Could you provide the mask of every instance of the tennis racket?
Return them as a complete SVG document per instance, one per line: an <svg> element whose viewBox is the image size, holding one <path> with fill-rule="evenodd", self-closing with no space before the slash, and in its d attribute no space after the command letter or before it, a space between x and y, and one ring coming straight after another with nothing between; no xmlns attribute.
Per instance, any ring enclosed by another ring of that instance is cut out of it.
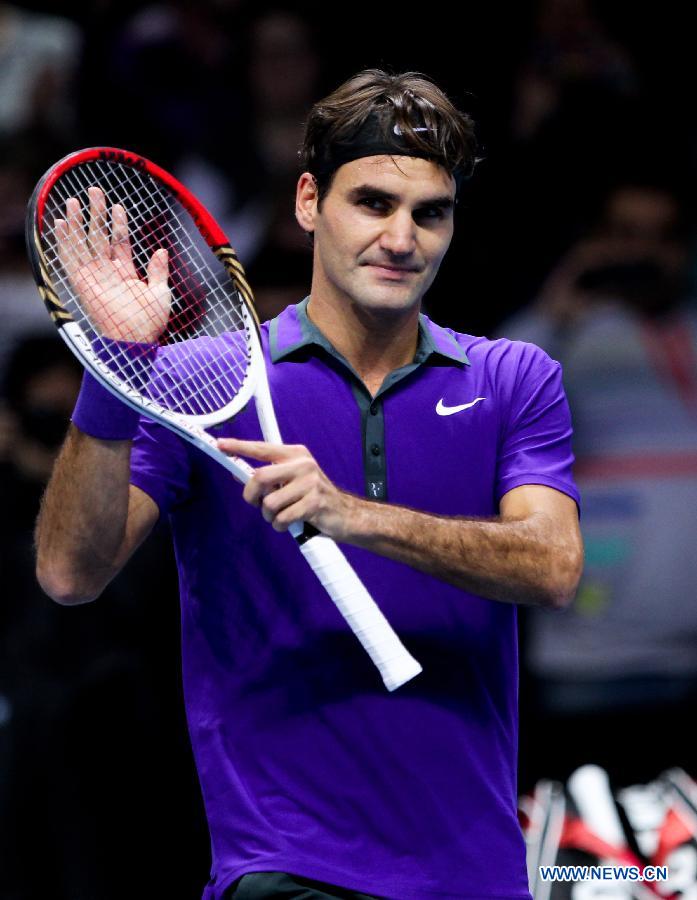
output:
<svg viewBox="0 0 697 900"><path fill-rule="evenodd" d="M223 454L205 429L231 419L253 399L265 441L282 443L271 399L252 294L237 256L225 234L198 200L170 174L137 154L111 148L90 148L72 153L54 165L40 180L29 203L27 218L27 248L39 291L59 333L83 365L102 385L138 412L162 423L224 466L243 484L255 470L243 460ZM421 672L421 666L408 652L335 543L312 527L297 521L290 530L303 555L377 667L388 690L395 689Z"/></svg>

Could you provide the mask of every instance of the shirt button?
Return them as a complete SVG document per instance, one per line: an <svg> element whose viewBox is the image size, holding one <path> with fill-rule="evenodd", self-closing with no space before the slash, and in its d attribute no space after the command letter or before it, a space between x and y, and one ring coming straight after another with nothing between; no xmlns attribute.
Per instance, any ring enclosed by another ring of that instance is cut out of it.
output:
<svg viewBox="0 0 697 900"><path fill-rule="evenodd" d="M371 453L375 456L379 456L381 452L381 448L378 444L374 443L371 447Z"/></svg>
<svg viewBox="0 0 697 900"><path fill-rule="evenodd" d="M378 414L378 405L376 402L372 402L370 406L370 414L374 416Z"/></svg>

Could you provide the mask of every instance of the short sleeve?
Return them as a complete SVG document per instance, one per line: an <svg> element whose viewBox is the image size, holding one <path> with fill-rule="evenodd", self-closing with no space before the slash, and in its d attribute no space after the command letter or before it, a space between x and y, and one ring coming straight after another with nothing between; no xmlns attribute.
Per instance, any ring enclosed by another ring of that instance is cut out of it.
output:
<svg viewBox="0 0 697 900"><path fill-rule="evenodd" d="M130 482L148 494L157 504L161 517L165 517L177 506L185 501L190 495L191 471L191 460L189 448L185 441L169 429L145 417L141 417L138 430L134 439L131 457L131 469Z"/></svg>
<svg viewBox="0 0 697 900"><path fill-rule="evenodd" d="M526 484L537 484L549 486L569 495L579 504L579 494L572 475L573 461L571 416L562 381L562 367L537 346L518 342L507 342L510 352L510 359L514 369L505 380L508 387L507 395L501 398L502 408L508 412L504 415L498 458L496 486L496 502L511 489Z"/></svg>

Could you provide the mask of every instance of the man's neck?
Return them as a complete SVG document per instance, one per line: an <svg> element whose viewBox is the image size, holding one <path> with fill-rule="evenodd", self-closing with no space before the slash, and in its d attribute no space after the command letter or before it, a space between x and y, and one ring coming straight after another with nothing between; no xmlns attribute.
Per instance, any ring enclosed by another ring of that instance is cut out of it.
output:
<svg viewBox="0 0 697 900"><path fill-rule="evenodd" d="M311 294L307 309L308 316L335 348L349 363L361 378L371 394L375 394L386 376L391 372L413 361L418 342L419 308L414 308L400 315L388 316L370 313L351 305L338 309L321 301L317 295Z"/></svg>

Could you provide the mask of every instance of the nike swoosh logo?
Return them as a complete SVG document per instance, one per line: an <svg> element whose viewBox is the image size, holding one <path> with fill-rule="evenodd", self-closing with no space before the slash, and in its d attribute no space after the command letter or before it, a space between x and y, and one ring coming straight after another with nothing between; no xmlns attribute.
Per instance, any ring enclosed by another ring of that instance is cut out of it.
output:
<svg viewBox="0 0 697 900"><path fill-rule="evenodd" d="M468 409L474 406L478 403L486 399L485 397L479 397L470 402L455 406L445 406L442 397L438 402L436 409L437 414L441 416L448 416Z"/></svg>

